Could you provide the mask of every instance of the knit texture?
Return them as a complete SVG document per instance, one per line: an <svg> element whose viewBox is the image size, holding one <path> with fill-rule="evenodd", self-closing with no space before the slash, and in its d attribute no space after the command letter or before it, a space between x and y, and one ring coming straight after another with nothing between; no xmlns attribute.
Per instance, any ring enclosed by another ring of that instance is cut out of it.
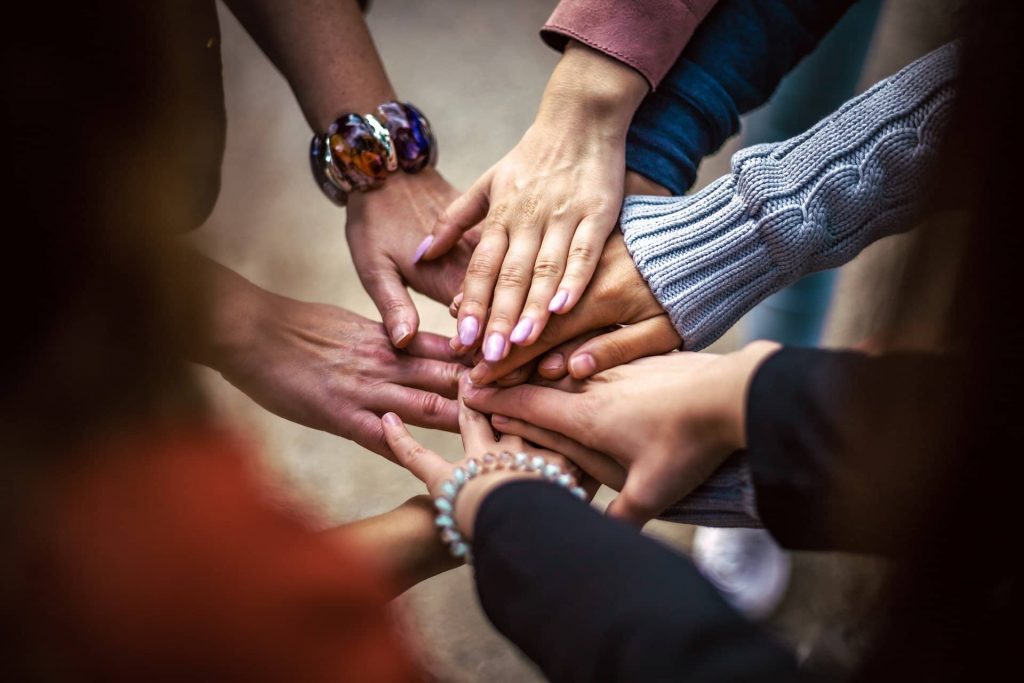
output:
<svg viewBox="0 0 1024 683"><path fill-rule="evenodd" d="M668 521L710 527L743 528L759 528L763 526L757 510L755 486L746 452L736 452L724 463L698 488L660 514L659 518Z"/></svg>
<svg viewBox="0 0 1024 683"><path fill-rule="evenodd" d="M752 146L733 155L731 172L694 195L679 197L628 196L621 217L622 232L635 263L678 330L687 349L698 350L712 343L758 302L810 272L840 266L878 238L910 228L929 180L927 171L938 153L941 135L953 109L959 45L952 42L917 61L849 102L805 133L784 142Z"/></svg>

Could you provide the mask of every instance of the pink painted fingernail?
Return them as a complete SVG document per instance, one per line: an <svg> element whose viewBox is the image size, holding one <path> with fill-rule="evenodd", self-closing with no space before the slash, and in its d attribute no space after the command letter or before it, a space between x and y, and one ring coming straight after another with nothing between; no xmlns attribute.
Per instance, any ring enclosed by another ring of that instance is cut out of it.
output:
<svg viewBox="0 0 1024 683"><path fill-rule="evenodd" d="M412 262L414 264L418 263L423 256L432 244L434 240L434 235L429 235L418 246L413 257Z"/></svg>
<svg viewBox="0 0 1024 683"><path fill-rule="evenodd" d="M565 306L568 300L569 296L568 290L563 289L558 291L551 301L548 308L549 312L558 312Z"/></svg>
<svg viewBox="0 0 1024 683"><path fill-rule="evenodd" d="M479 330L479 324L476 318L472 316L468 316L459 322L459 339L464 346L470 346L476 341Z"/></svg>
<svg viewBox="0 0 1024 683"><path fill-rule="evenodd" d="M484 358L489 362L496 362L502 359L505 349L506 341L504 337L501 333L495 332L489 336L484 345Z"/></svg>
<svg viewBox="0 0 1024 683"><path fill-rule="evenodd" d="M511 343L522 344L530 335L534 327L534 321L528 317L523 317L514 328L510 336Z"/></svg>
<svg viewBox="0 0 1024 683"><path fill-rule="evenodd" d="M593 356L588 353L584 353L577 356L572 357L569 362L569 368L570 372L574 378L581 379L587 377L596 370L596 362Z"/></svg>

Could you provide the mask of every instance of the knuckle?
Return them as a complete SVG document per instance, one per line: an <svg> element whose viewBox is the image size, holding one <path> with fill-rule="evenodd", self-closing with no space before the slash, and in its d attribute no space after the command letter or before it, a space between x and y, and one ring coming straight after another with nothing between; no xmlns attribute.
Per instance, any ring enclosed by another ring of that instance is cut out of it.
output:
<svg viewBox="0 0 1024 683"><path fill-rule="evenodd" d="M543 279L547 280L556 279L562 275L562 266L561 262L555 259L545 258L539 258L535 264L533 270L533 275L535 279Z"/></svg>
<svg viewBox="0 0 1024 683"><path fill-rule="evenodd" d="M525 287L529 280L525 268L519 264L507 264L501 270L498 277L498 286L500 287L517 289Z"/></svg>
<svg viewBox="0 0 1024 683"><path fill-rule="evenodd" d="M477 252L467 268L466 275L467 279L489 279L492 275L495 269L496 259L492 254Z"/></svg>
<svg viewBox="0 0 1024 683"><path fill-rule="evenodd" d="M580 240L571 246L569 254L569 260L570 264L580 264L589 262L597 256L597 250L594 244L588 240Z"/></svg>
<svg viewBox="0 0 1024 683"><path fill-rule="evenodd" d="M448 401L438 394L425 394L421 400L420 406L423 416L431 418L437 418L444 414Z"/></svg>

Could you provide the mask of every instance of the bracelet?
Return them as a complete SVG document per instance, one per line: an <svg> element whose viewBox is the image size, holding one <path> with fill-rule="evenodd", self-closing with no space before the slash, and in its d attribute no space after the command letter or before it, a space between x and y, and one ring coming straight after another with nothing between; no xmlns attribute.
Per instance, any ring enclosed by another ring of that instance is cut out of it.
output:
<svg viewBox="0 0 1024 683"><path fill-rule="evenodd" d="M332 123L324 134L312 136L309 153L312 174L317 185L332 202L340 206L346 206L348 195L353 191L367 191L381 186L389 174L401 169L405 173L417 173L437 162L437 144L428 120L419 110L409 103L387 102L378 106L375 114L360 115L353 113L344 114Z"/></svg>
<svg viewBox="0 0 1024 683"><path fill-rule="evenodd" d="M560 465L548 462L540 456L530 457L525 451L514 455L506 451L496 456L491 453L484 454L481 459L471 458L466 462L465 467L458 467L453 471L452 478L442 483L440 489L442 495L433 501L438 514L434 522L439 529L441 541L448 546L451 553L455 558L465 559L467 563L472 564L472 553L462 534L455 525L454 517L455 501L458 495L467 482L483 474L503 470L537 472L547 481L568 489L573 495L582 500L586 499L586 493L583 488L577 485L574 478L563 470Z"/></svg>

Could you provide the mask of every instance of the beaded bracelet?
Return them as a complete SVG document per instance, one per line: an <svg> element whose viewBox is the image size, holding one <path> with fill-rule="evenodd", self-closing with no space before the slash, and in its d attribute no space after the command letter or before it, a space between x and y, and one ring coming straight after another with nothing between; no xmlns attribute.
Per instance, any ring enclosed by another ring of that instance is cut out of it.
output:
<svg viewBox="0 0 1024 683"><path fill-rule="evenodd" d="M332 202L344 207L350 192L371 190L383 184L389 174L399 169L408 173L416 173L436 163L437 144L429 123L420 111L409 103L387 102L377 106L376 114L361 115L353 113L345 114L333 122L324 134L313 136L310 146L310 163L315 182Z"/></svg>
<svg viewBox="0 0 1024 683"><path fill-rule="evenodd" d="M548 481L568 489L575 496L582 500L586 500L586 493L583 488L577 485L574 478L563 470L560 465L548 462L540 456L530 457L527 453L521 452L514 455L506 451L496 456L490 453L483 455L481 459L471 458L466 462L465 467L456 467L452 474L452 478L442 483L440 489L442 495L433 501L438 514L434 522L439 529L441 541L448 546L451 553L455 558L464 559L467 563L472 564L472 555L469 545L455 524L454 517L455 500L467 482L483 474L501 470L536 472Z"/></svg>

